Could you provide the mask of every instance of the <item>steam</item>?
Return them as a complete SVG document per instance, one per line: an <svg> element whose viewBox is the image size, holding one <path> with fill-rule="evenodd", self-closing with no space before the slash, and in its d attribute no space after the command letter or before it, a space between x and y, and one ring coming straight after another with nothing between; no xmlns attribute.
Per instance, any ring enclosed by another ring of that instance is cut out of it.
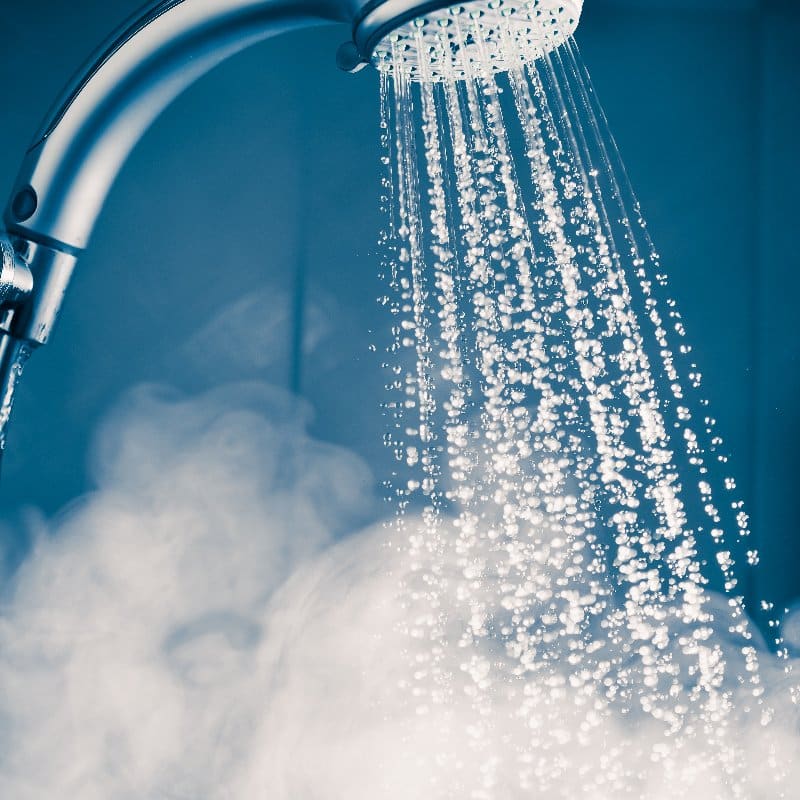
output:
<svg viewBox="0 0 800 800"><path fill-rule="evenodd" d="M226 387L190 400L154 386L135 389L101 428L91 464L97 488L39 533L32 553L7 588L0 626L0 795L4 798L80 797L84 798L227 797L255 743L255 732L272 700L271 675L259 668L258 653L270 625L269 601L275 591L297 567L370 514L372 478L364 464L346 451L308 439L309 409L278 389L252 384Z"/></svg>
<svg viewBox="0 0 800 800"><path fill-rule="evenodd" d="M456 642L445 649L440 663L452 677L452 700L422 713L406 692L416 651L404 628L426 610L421 603L398 601L398 590L420 566L411 564L404 537L422 523L410 517L405 534L379 524L357 530L374 512L373 479L364 463L346 451L313 440L305 433L311 411L285 392L260 384L235 384L192 398L153 385L133 390L100 428L90 464L97 488L36 532L33 552L6 587L0 625L0 797L14 800L55 797L115 800L154 798L221 800L380 800L503 797L581 798L644 797L729 798L718 763L706 763L690 745L654 762L664 735L650 723L607 716L585 737L569 693L546 710L545 721L563 731L562 742L542 753L537 766L563 764L557 779L537 783L535 762L529 791L520 788L518 754L525 751L530 735L519 714L521 684L510 675L498 686L489 723L476 741L469 675ZM782 663L762 653L762 671L777 719L765 728L756 714L737 717L729 736L743 746L753 797L779 798L776 776L799 780L797 716ZM719 640L731 662L741 658L739 640L727 630L725 598L712 598ZM442 607L460 627L456 563L444 560ZM499 764L499 781L489 786L480 766L490 759ZM794 613L784 622L787 641L796 646L798 622Z"/></svg>
<svg viewBox="0 0 800 800"><path fill-rule="evenodd" d="M296 299L284 288L270 284L265 284L225 305L204 325L190 336L180 349L181 362L197 369L198 374L207 375L209 363L215 365L214 377L217 382L248 379L254 376L269 382L280 382L288 374L294 310ZM341 318L342 312L336 300L312 281L305 289L303 300L302 353L305 358L313 361L316 368L328 368L336 360L335 351L322 345L329 341L335 320Z"/></svg>

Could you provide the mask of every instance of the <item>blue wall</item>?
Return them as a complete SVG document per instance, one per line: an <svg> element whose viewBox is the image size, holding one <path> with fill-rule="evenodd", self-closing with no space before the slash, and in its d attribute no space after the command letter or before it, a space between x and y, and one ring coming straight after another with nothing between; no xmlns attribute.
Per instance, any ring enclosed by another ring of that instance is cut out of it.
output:
<svg viewBox="0 0 800 800"><path fill-rule="evenodd" d="M340 74L332 59L346 31L329 28L283 37L243 53L202 80L170 108L136 149L112 193L90 250L83 259L54 341L32 361L20 394L0 495L3 518L13 520L26 505L52 513L87 488L84 465L89 435L103 413L128 386L144 380L166 382L191 390L226 379L260 377L300 389L317 407L316 434L357 449L381 472L388 468L377 401L382 377L365 332L385 325L375 300L381 288L376 276L378 215L377 83L374 73ZM796 364L800 341L793 308L800 280L794 208L800 169L795 140L800 107L799 4L746 0L588 0L578 37L673 282L723 432L729 442L763 555L762 587L786 602L800 594L800 550L795 533L800 507L795 481L800 432L794 420L800 392ZM106 32L140 4L140 0L28 0L23 4L3 0L0 15L5 44L0 54L0 81L4 89L0 150L0 186L10 187L25 144L61 85ZM254 345L241 354L240 319L252 324ZM307 331L305 349L296 342L299 330Z"/></svg>

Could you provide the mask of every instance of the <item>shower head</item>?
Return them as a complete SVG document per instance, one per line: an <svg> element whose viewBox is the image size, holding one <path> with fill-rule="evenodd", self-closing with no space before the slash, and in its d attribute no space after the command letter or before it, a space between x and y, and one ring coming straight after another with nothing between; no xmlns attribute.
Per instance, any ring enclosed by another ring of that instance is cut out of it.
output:
<svg viewBox="0 0 800 800"><path fill-rule="evenodd" d="M76 261L88 242L103 203L128 154L160 112L189 85L226 58L259 41L289 30L331 23L349 24L351 37L336 56L339 66L352 72L371 62L380 70L401 69L408 77L440 79L468 76L473 53L487 54L493 69L503 69L511 54L535 57L561 44L575 30L584 0L476 0L455 6L446 0L158 0L130 19L101 47L72 81L36 136L26 154L3 218L10 238L4 243L4 252L13 246L17 277L30 270L33 286L2 288L7 269L0 276L0 394L9 384L9 375L18 373L12 341L27 349L48 342Z"/></svg>
<svg viewBox="0 0 800 800"><path fill-rule="evenodd" d="M464 3L443 2L439 0L417 3L406 0L387 0L386 2L369 4L354 25L352 47L345 45L351 55L360 54L362 64L370 60L378 69L389 71L400 69L411 79L445 80L469 77L475 64L488 64L493 71L505 71L511 61L534 60L559 46L575 32L584 0L476 0Z"/></svg>

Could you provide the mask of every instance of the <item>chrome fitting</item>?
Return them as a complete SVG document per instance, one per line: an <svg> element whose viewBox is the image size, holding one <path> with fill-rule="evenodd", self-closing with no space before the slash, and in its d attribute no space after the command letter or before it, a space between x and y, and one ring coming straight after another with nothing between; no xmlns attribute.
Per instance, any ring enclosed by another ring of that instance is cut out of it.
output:
<svg viewBox="0 0 800 800"><path fill-rule="evenodd" d="M14 247L5 235L0 234L0 311L19 305L31 295L34 283L32 273L27 264L16 252Z"/></svg>

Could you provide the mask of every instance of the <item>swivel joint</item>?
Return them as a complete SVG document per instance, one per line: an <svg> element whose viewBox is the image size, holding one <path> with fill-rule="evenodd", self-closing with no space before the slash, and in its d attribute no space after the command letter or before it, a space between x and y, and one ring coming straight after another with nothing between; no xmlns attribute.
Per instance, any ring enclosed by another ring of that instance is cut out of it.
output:
<svg viewBox="0 0 800 800"><path fill-rule="evenodd" d="M34 283L31 271L26 263L16 252L10 241L4 236L0 234L0 311L5 311L21 304L31 295Z"/></svg>

